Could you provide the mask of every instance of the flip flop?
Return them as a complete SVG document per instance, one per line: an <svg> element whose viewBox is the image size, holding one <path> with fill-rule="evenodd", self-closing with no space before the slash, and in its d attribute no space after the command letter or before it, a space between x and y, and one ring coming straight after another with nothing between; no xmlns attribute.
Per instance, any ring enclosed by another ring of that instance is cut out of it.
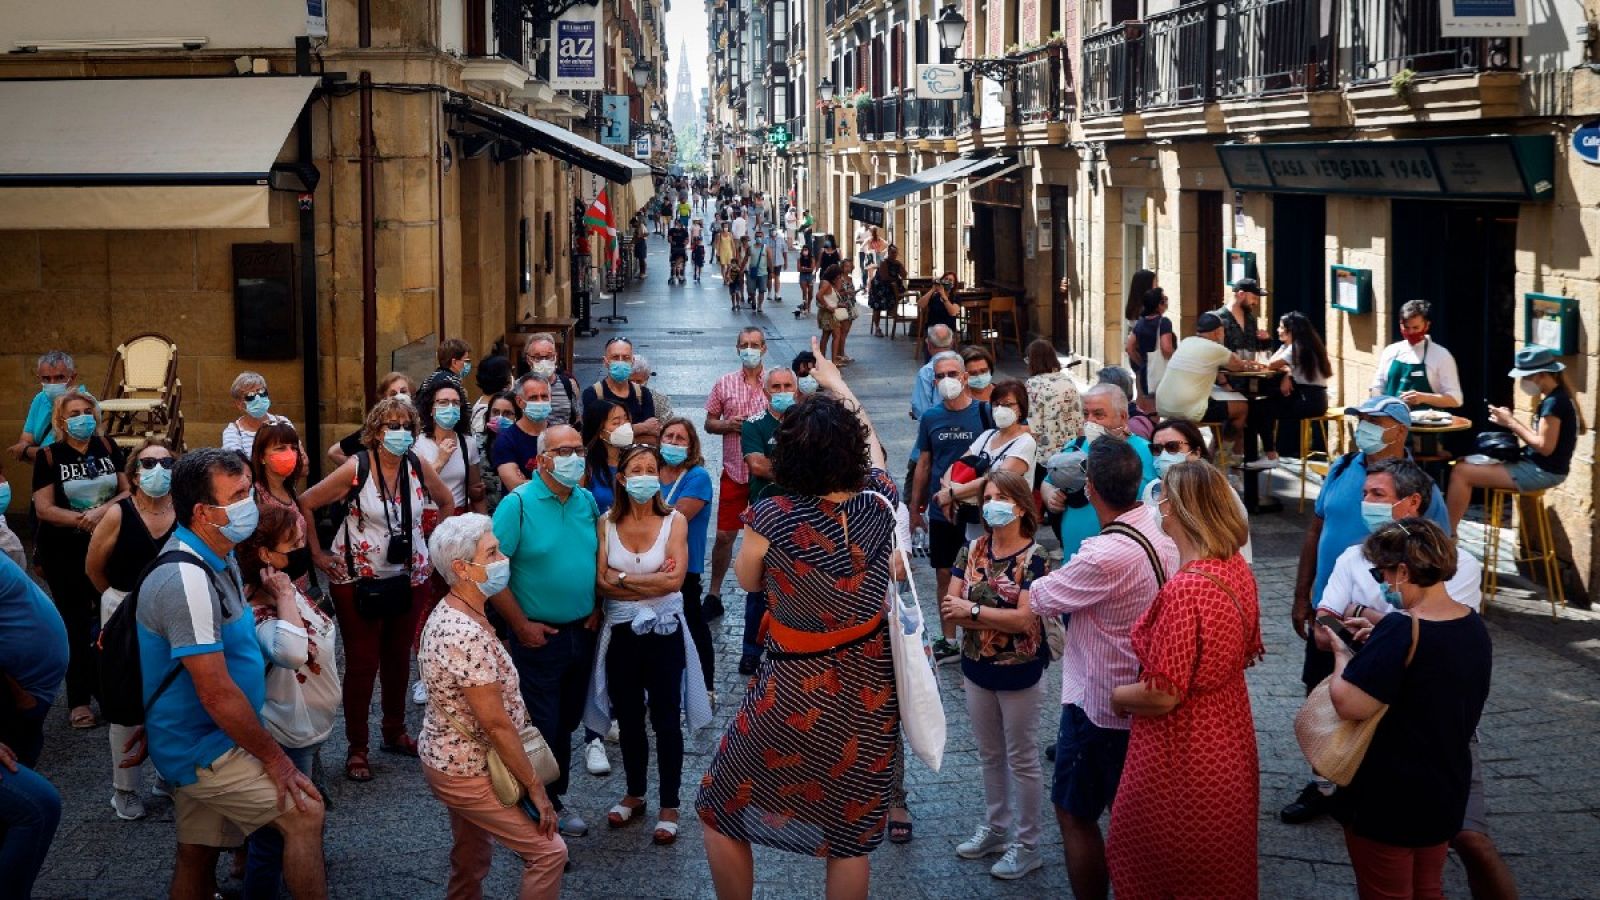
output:
<svg viewBox="0 0 1600 900"><path fill-rule="evenodd" d="M902 822L890 820L888 824L888 839L891 843L900 844L910 843L913 836L913 824L910 820Z"/></svg>
<svg viewBox="0 0 1600 900"><path fill-rule="evenodd" d="M629 806L620 802L612 807L607 814L608 826L613 829L622 828L642 819L646 811L647 801L641 800L637 806Z"/></svg>

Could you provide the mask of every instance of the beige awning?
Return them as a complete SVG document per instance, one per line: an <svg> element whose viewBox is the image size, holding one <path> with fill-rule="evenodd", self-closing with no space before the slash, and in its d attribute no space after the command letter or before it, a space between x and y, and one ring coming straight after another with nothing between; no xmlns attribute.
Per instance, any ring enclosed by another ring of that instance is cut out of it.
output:
<svg viewBox="0 0 1600 900"><path fill-rule="evenodd" d="M240 76L217 78L100 79L0 81L0 195L0 229L156 229L268 227L269 173L318 78Z"/></svg>
<svg viewBox="0 0 1600 900"><path fill-rule="evenodd" d="M539 150L622 186L631 198L634 210L642 210L656 194L651 167L554 124L476 100L465 100L452 105L452 110L458 117L512 138L528 148Z"/></svg>

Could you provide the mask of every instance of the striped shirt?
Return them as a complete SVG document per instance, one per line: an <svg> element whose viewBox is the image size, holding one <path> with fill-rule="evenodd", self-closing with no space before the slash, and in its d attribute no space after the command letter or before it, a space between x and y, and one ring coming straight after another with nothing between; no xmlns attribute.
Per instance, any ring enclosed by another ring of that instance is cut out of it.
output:
<svg viewBox="0 0 1600 900"><path fill-rule="evenodd" d="M765 369L755 370L755 384L746 379L746 370L742 368L718 378L709 394L705 407L708 417L727 419L751 417L767 409L768 399L763 389ZM722 435L723 469L734 482L740 484L748 484L749 474L741 448L741 429L735 429L730 433Z"/></svg>
<svg viewBox="0 0 1600 900"><path fill-rule="evenodd" d="M1030 608L1039 615L1072 614L1063 652L1061 703L1079 706L1097 727L1128 730L1132 720L1113 713L1111 699L1113 688L1138 681L1138 662L1131 646L1130 629L1155 599L1159 586L1144 548L1126 535L1102 534L1085 539L1067 564L1031 584ZM1180 563L1177 547L1161 530L1155 511L1141 503L1116 519L1143 533L1158 553L1167 577L1172 577Z"/></svg>

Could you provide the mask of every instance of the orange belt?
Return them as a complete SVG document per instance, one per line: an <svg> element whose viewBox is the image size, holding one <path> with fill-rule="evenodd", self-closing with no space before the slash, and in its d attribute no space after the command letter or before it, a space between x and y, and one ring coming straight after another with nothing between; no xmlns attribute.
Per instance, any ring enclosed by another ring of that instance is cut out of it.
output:
<svg viewBox="0 0 1600 900"><path fill-rule="evenodd" d="M769 613L762 618L765 629L779 647L773 656L807 656L822 655L867 638L883 627L885 620L884 614L880 612L877 616L858 625L828 632L812 632L793 628L773 619Z"/></svg>

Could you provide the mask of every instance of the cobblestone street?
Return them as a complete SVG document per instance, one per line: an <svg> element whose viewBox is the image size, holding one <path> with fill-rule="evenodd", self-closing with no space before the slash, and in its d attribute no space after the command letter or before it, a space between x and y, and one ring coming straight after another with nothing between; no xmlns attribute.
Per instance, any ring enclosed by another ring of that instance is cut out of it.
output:
<svg viewBox="0 0 1600 900"><path fill-rule="evenodd" d="M1600 778L1592 756L1600 737L1600 618L1572 610L1552 624L1547 606L1513 601L1497 605L1488 615L1495 646L1494 682L1480 733L1493 835L1528 898L1600 897ZM1260 874L1263 898L1354 897L1353 879L1339 827L1327 820L1296 828L1279 824L1276 811L1297 792L1309 774L1292 735L1291 720L1301 701L1300 644L1288 624L1294 569L1305 520L1290 497L1284 512L1252 522L1268 657L1249 673L1261 761ZM164 897L175 851L171 802L155 797L143 822L122 822L111 813L106 730L71 731L60 703L52 712L40 770L62 790L65 815L36 892L42 897ZM786 364L815 334L813 319L795 320L798 285L785 283L782 306L769 302L766 315L730 313L721 283L708 269L704 283L667 287L664 243L652 237L649 278L619 298L619 311L631 321L578 344L578 380L592 383L605 336L627 334L659 373L651 386L670 396L673 409L700 422L713 378L734 367L737 328L754 323L767 331L770 363ZM578 754L568 804L592 824L588 837L569 839L573 865L563 885L567 897L712 897L699 823L689 807L700 776L744 686L737 673L742 601L730 581L724 600L730 613L715 623L719 722L691 738L685 765L684 830L675 848L653 847L646 827L607 831L603 812L623 794L620 752L609 744L613 775L599 779L585 774ZM425 787L414 759L374 754L375 781L356 785L339 775L345 750L341 727L321 750L329 799L327 856L331 893L337 897L439 897L448 873L450 835L445 811ZM1016 883L991 879L985 863L958 860L952 849L980 823L982 798L979 768L955 665L940 673L951 730L942 772L934 773L912 760L907 769L916 839L907 846L885 845L872 856L872 895L896 898L1069 896L1055 822L1046 822L1046 868ZM847 348L859 361L845 371L890 449L891 467L899 476L915 430L907 410L912 375L919 360L910 341L872 338L865 306ZM758 897L819 897L823 863L757 849ZM514 896L517 866L511 854L498 849L486 897ZM1453 856L1445 871L1448 895L1467 897L1465 875ZM1041 740L1053 740L1060 709L1051 701L1041 711ZM924 610L933 615L932 572L917 571ZM721 442L706 440L707 468L715 474ZM1060 674L1052 664L1046 696L1055 699ZM1001 368L1019 374L1017 355L1007 352ZM423 707L409 706L414 732ZM611 311L606 300L596 302L596 316Z"/></svg>

